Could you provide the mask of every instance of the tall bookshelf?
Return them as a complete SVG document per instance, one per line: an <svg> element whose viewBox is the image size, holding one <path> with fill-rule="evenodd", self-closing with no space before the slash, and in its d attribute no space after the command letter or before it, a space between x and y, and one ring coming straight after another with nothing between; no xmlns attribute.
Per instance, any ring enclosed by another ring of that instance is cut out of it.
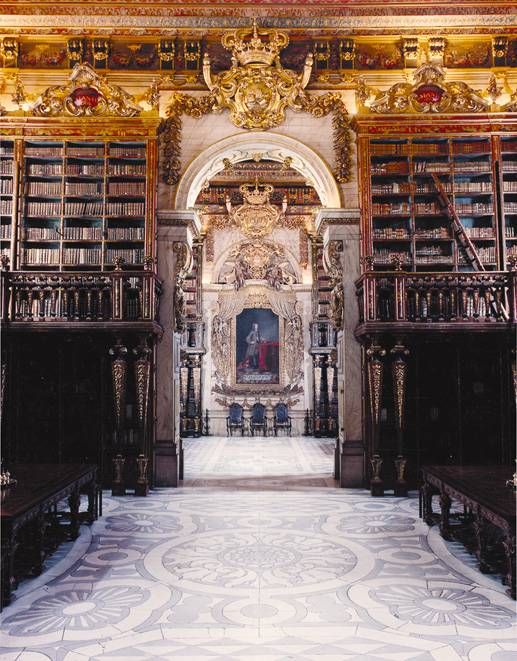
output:
<svg viewBox="0 0 517 661"><path fill-rule="evenodd" d="M389 270L393 257L399 257L404 269L416 271L466 270L471 268L469 261L454 237L451 221L439 198L432 176L439 178L486 270L498 268L497 205L492 139L488 136L422 137L371 139L368 145L369 192L367 196L369 241L367 248L374 258L374 265L377 270Z"/></svg>
<svg viewBox="0 0 517 661"><path fill-rule="evenodd" d="M152 255L152 234L146 230L153 216L152 172L149 166L149 143L145 141L114 140L110 141L77 140L27 139L22 142L20 200L18 221L19 233L17 264L20 269L107 270L113 268L117 257L122 257L126 268L142 268L145 255Z"/></svg>
<svg viewBox="0 0 517 661"><path fill-rule="evenodd" d="M501 161L500 174L502 194L503 199L501 208L504 219L504 223L502 223L502 235L501 239L502 249L502 260L508 268L508 261L510 257L517 257L517 136L503 136L500 143L501 151Z"/></svg>
<svg viewBox="0 0 517 661"><path fill-rule="evenodd" d="M13 259L13 244L15 233L14 219L16 215L17 195L16 197L17 185L17 170L15 162L15 144L14 140L3 138L0 141L0 248L1 254L8 256L12 265Z"/></svg>

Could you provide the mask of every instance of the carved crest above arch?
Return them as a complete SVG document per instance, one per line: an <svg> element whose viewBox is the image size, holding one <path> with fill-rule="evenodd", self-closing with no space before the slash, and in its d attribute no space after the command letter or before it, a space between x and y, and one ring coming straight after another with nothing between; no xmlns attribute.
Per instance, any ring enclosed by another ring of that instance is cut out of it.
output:
<svg viewBox="0 0 517 661"><path fill-rule="evenodd" d="M44 91L32 110L33 114L39 116L70 116L77 117L100 116L135 117L139 115L142 109L137 105L132 96L118 86L109 84L105 78L101 76L87 63L75 65L66 85L49 87Z"/></svg>
<svg viewBox="0 0 517 661"><path fill-rule="evenodd" d="M396 83L386 91L382 91L369 87L363 82L358 85L357 97L363 112L372 112L381 114L461 112L466 113L483 112L490 109L490 101L486 99L478 92L463 82L445 82L445 70L437 64L425 63L413 72L413 83L405 82Z"/></svg>

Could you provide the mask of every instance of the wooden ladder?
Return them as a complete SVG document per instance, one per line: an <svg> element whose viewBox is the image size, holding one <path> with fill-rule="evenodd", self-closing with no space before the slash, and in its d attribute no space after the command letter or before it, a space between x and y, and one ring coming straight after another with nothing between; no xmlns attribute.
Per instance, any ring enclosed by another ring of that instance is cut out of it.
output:
<svg viewBox="0 0 517 661"><path fill-rule="evenodd" d="M430 173L439 195L440 200L446 209L452 224L455 238L463 250L472 267L476 270L481 271L486 270L480 259L478 254L459 217L441 181L436 173ZM509 317L507 312L503 307L501 311L501 316L507 321ZM492 305L496 306L492 287L490 288L492 301Z"/></svg>

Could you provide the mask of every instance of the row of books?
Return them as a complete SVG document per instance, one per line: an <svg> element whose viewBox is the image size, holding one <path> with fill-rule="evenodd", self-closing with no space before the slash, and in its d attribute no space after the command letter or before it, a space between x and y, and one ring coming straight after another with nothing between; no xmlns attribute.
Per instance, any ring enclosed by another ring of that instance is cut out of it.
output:
<svg viewBox="0 0 517 661"><path fill-rule="evenodd" d="M373 237L377 239L410 239L410 234L406 229L402 228L384 228L380 229L373 229Z"/></svg>
<svg viewBox="0 0 517 661"><path fill-rule="evenodd" d="M442 209L437 202L426 201L424 202L419 202L415 203L415 213L420 215L424 215L428 214L433 215L442 214Z"/></svg>
<svg viewBox="0 0 517 661"><path fill-rule="evenodd" d="M59 240L61 236L58 230L54 227L31 227L24 230L26 240Z"/></svg>
<svg viewBox="0 0 517 661"><path fill-rule="evenodd" d="M407 263L411 261L411 257L409 253L401 251L394 251L387 248L379 248L374 250L374 260L378 262L385 263L389 263L391 259L396 257L400 258L402 262Z"/></svg>
<svg viewBox="0 0 517 661"><path fill-rule="evenodd" d="M517 152L517 141L516 139L504 140L504 138L501 142L501 149L503 153L506 152Z"/></svg>
<svg viewBox="0 0 517 661"><path fill-rule="evenodd" d="M145 181L141 182L110 182L108 185L108 195L136 195L145 196Z"/></svg>
<svg viewBox="0 0 517 661"><path fill-rule="evenodd" d="M69 227L65 227L63 231L63 235L64 239L73 240L102 240L104 233L102 227L94 227L74 226Z"/></svg>
<svg viewBox="0 0 517 661"><path fill-rule="evenodd" d="M517 237L517 228L516 228L512 226L506 226L505 229L505 237L508 238L512 238Z"/></svg>
<svg viewBox="0 0 517 661"><path fill-rule="evenodd" d="M450 230L446 227L438 227L436 228L417 228L414 233L415 237L421 239L450 239Z"/></svg>
<svg viewBox="0 0 517 661"><path fill-rule="evenodd" d="M130 249L114 248L108 248L106 251L106 258L108 263L113 263L116 258L121 257L127 263L142 263L144 258L144 250L137 248Z"/></svg>
<svg viewBox="0 0 517 661"><path fill-rule="evenodd" d="M394 174L407 175L409 172L408 165L407 161L392 161L394 162L382 163L371 163L371 175L379 175Z"/></svg>
<svg viewBox="0 0 517 661"><path fill-rule="evenodd" d="M101 216L103 213L103 201L76 201L74 202L66 201L65 206L65 215L70 216Z"/></svg>
<svg viewBox="0 0 517 661"><path fill-rule="evenodd" d="M413 169L415 173L434 173L449 172L450 168L449 163L441 161L425 161L413 161Z"/></svg>
<svg viewBox="0 0 517 661"><path fill-rule="evenodd" d="M491 171L489 162L485 161L465 161L467 162L455 163L455 173L463 173L468 174L473 173L475 174L490 173Z"/></svg>
<svg viewBox="0 0 517 661"><path fill-rule="evenodd" d="M517 213L517 202L510 202L506 201L504 205L504 212L507 213Z"/></svg>
<svg viewBox="0 0 517 661"><path fill-rule="evenodd" d="M0 175L9 175L13 174L13 161L9 160L0 160Z"/></svg>
<svg viewBox="0 0 517 661"><path fill-rule="evenodd" d="M117 227L115 228L108 228L107 235L108 239L115 240L144 240L145 232L143 227Z"/></svg>
<svg viewBox="0 0 517 661"><path fill-rule="evenodd" d="M11 225L9 224L1 224L0 227L0 239L7 240L11 239Z"/></svg>
<svg viewBox="0 0 517 661"><path fill-rule="evenodd" d="M517 257L517 245L511 245L513 246L508 246L506 252L507 258L512 257Z"/></svg>
<svg viewBox="0 0 517 661"><path fill-rule="evenodd" d="M56 146L46 145L31 146L25 145L24 156L37 157L58 157L62 155L63 151L63 145Z"/></svg>
<svg viewBox="0 0 517 661"><path fill-rule="evenodd" d="M96 196L102 194L102 185L96 182L71 182L67 181L65 184L65 195L89 195Z"/></svg>
<svg viewBox="0 0 517 661"><path fill-rule="evenodd" d="M409 202L402 201L398 203L376 203L372 204L372 214L377 215L385 215L410 214L410 206Z"/></svg>
<svg viewBox="0 0 517 661"><path fill-rule="evenodd" d="M506 192L517 192L517 181L503 181L503 191Z"/></svg>
<svg viewBox="0 0 517 661"><path fill-rule="evenodd" d="M63 250L63 264L68 265L84 264L91 265L101 264L102 252L101 248L91 247L89 248L67 248Z"/></svg>
<svg viewBox="0 0 517 661"><path fill-rule="evenodd" d="M11 144L2 144L0 147L0 156L4 156L13 157L14 153L14 150L13 143L9 143Z"/></svg>
<svg viewBox="0 0 517 661"><path fill-rule="evenodd" d="M493 207L491 203L481 202L472 202L468 203L462 202L456 202L455 207L456 211L461 214L493 214Z"/></svg>
<svg viewBox="0 0 517 661"><path fill-rule="evenodd" d="M7 179L0 179L0 194L12 194L13 192L13 180L14 179L11 178Z"/></svg>
<svg viewBox="0 0 517 661"><path fill-rule="evenodd" d="M66 175L71 176L93 176L102 177L104 174L104 165L95 163L67 163L66 171Z"/></svg>
<svg viewBox="0 0 517 661"><path fill-rule="evenodd" d="M491 152L491 145L489 140L452 142L452 154L481 154ZM410 146L408 142L400 143L376 143L372 142L370 145L370 151L372 155L408 155L410 152ZM421 143L413 142L411 146L411 150L413 154L445 155L449 154L449 145L447 141L429 142ZM516 149L507 149L505 144L505 151L517 151Z"/></svg>
<svg viewBox="0 0 517 661"><path fill-rule="evenodd" d="M426 245L417 249L416 253L416 257L434 256L438 256L451 257L450 253L446 253L441 245ZM446 247L450 244L445 244Z"/></svg>
<svg viewBox="0 0 517 661"><path fill-rule="evenodd" d="M372 186L371 193L377 195L388 194L411 193L411 184L404 182L392 182L385 184L377 184Z"/></svg>
<svg viewBox="0 0 517 661"><path fill-rule="evenodd" d="M108 202L106 205L106 211L107 215L139 216L143 216L145 213L145 204L142 202Z"/></svg>
<svg viewBox="0 0 517 661"><path fill-rule="evenodd" d="M58 248L24 248L23 253L23 260L25 264L36 265L40 264L47 265L58 265L60 262L60 252Z"/></svg>
<svg viewBox="0 0 517 661"><path fill-rule="evenodd" d="M453 259L452 256L446 255L417 255L415 259L415 263L420 265L425 264L446 264L448 265L453 263Z"/></svg>
<svg viewBox="0 0 517 661"><path fill-rule="evenodd" d="M60 197L62 189L60 182L50 181L29 181L27 185L27 194L30 195L55 196Z"/></svg>
<svg viewBox="0 0 517 661"><path fill-rule="evenodd" d="M465 230L466 234L471 238L477 239L494 238L495 235L493 227L466 227Z"/></svg>
<svg viewBox="0 0 517 661"><path fill-rule="evenodd" d="M495 246L477 246L476 251L478 255L481 262L485 264L491 264L496 262L496 253ZM462 265L468 263L467 259L460 250L458 257L458 263Z"/></svg>
<svg viewBox="0 0 517 661"><path fill-rule="evenodd" d="M492 192L492 183L489 181L480 181L476 182L460 181L454 181L454 192Z"/></svg>
<svg viewBox="0 0 517 661"><path fill-rule="evenodd" d="M104 157L105 150L103 145L101 146L95 147L87 145L88 146L74 147L67 147L66 153L69 157L88 158L100 158Z"/></svg>
<svg viewBox="0 0 517 661"><path fill-rule="evenodd" d="M108 168L108 174L117 176L130 175L137 175L146 176L146 168L145 164L131 163L109 163Z"/></svg>
<svg viewBox="0 0 517 661"><path fill-rule="evenodd" d="M145 147L140 147L118 146L114 146L110 145L109 156L121 158L145 158L146 154Z"/></svg>
<svg viewBox="0 0 517 661"><path fill-rule="evenodd" d="M0 200L0 214L5 215L10 215L12 212L12 200L10 199L4 199Z"/></svg>

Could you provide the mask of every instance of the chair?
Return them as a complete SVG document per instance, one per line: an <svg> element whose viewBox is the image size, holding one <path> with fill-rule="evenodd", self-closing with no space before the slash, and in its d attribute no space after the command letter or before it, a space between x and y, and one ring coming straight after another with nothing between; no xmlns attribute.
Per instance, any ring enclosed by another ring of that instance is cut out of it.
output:
<svg viewBox="0 0 517 661"><path fill-rule="evenodd" d="M273 423L274 435L277 436L278 434L278 429L284 429L291 436L291 418L288 414L288 406L284 403L279 402L274 408L274 416Z"/></svg>
<svg viewBox="0 0 517 661"><path fill-rule="evenodd" d="M240 429L242 437L244 434L244 423L243 408L240 404L233 402L229 407L229 414L226 419L227 435L231 436L233 431L233 430Z"/></svg>
<svg viewBox="0 0 517 661"><path fill-rule="evenodd" d="M254 436L255 430L262 430L263 435L266 436L267 434L267 418L265 414L266 409L265 405L259 403L255 403L252 408L252 413L250 419L250 427L251 435Z"/></svg>

